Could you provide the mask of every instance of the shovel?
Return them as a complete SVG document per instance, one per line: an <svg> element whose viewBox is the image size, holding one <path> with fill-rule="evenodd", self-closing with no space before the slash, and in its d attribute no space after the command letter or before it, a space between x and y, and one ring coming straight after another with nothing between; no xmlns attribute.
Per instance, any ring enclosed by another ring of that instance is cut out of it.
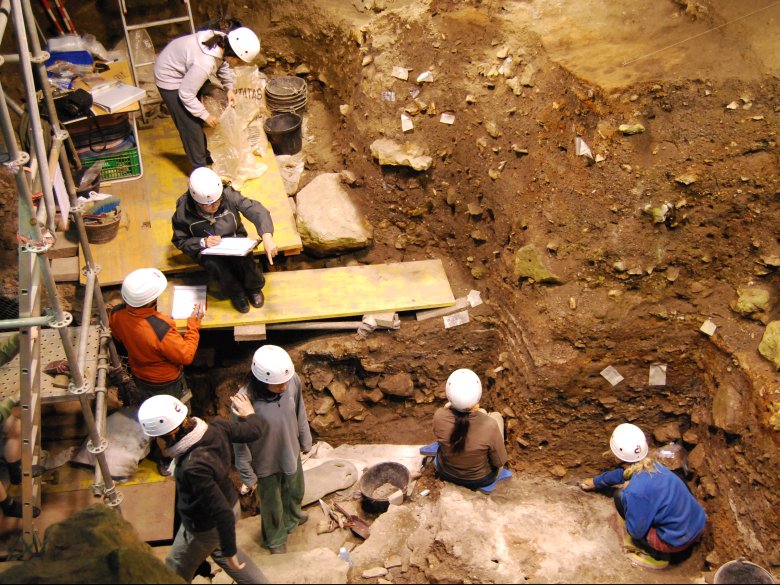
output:
<svg viewBox="0 0 780 585"><path fill-rule="evenodd" d="M345 526L349 527L353 533L363 539L367 539L370 535L370 526L361 518L354 514L350 514L343 509L339 504L334 502L335 509L346 518Z"/></svg>

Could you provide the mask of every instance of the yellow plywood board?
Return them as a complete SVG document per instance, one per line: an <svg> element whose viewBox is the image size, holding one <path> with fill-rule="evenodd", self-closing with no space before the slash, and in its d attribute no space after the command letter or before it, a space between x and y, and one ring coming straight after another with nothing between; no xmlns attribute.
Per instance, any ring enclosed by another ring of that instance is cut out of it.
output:
<svg viewBox="0 0 780 585"><path fill-rule="evenodd" d="M201 328L224 328L257 323L276 323L315 320L386 311L407 311L448 306L454 303L454 297L441 260L436 259L391 264L355 266L266 273L265 304L261 309L251 308L248 314L238 313L228 300L219 300L209 293L207 310ZM173 281L159 300L160 310L169 314ZM186 326L186 321L180 321L179 326Z"/></svg>
<svg viewBox="0 0 780 585"><path fill-rule="evenodd" d="M176 249L171 242L172 233L171 220L177 198L187 190L189 167L177 132L170 118L155 120L154 127L138 130L144 169L143 177L133 181L101 185L101 192L117 195L121 198L123 215L117 237L109 243L90 245L95 262L101 266L100 281L103 285L119 284L130 271L145 267L155 267L166 273L195 269L198 265ZM288 255L302 252L302 244L275 157L270 148L261 162L269 167L262 176L247 182L241 187L241 193L246 197L260 201L270 212L274 223L274 238L281 252ZM252 222L244 221L250 237L258 237ZM262 244L256 250L256 254L263 254ZM80 266L85 264L82 256Z"/></svg>

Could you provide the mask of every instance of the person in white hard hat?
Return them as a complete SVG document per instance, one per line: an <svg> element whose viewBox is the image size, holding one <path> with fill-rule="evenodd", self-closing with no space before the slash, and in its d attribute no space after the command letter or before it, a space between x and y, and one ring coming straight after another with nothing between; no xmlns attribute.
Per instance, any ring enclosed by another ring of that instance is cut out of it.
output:
<svg viewBox="0 0 780 585"><path fill-rule="evenodd" d="M250 304L257 309L263 307L265 278L260 267L255 261L251 253L244 256L212 255L202 253L209 248L219 245L224 237L247 237L247 231L242 222L242 215L253 223L261 236L267 260L273 266L273 259L278 253L278 247L273 238L274 226L270 213L260 202L243 196L229 185L225 185L217 173L206 167L194 170L190 176L188 191L178 198L172 220L173 234L172 241L174 245L204 268L212 279L220 284L222 295L230 299L235 309L242 313L248 313Z"/></svg>
<svg viewBox="0 0 780 585"><path fill-rule="evenodd" d="M123 281L121 291L123 303L113 308L109 316L109 323L114 339L122 345L127 353L130 371L139 389L146 397L164 393L181 398L187 390L183 367L192 363L199 343L201 321L203 314L202 307L196 305L187 320L187 328L183 335L178 332L173 318L157 311L157 299L167 287L167 279L157 268L143 268L131 272Z"/></svg>
<svg viewBox="0 0 780 585"><path fill-rule="evenodd" d="M208 423L199 418L189 416L187 407L175 397L159 394L148 399L139 407L138 420L147 436L159 442L167 455L175 459L174 474L176 482L176 506L181 522L165 563L185 581L190 582L201 564L210 556L237 583L268 583L267 578L251 559L236 546L236 522L240 515L240 508L238 494L229 476L231 461L231 443L255 441L261 434L260 419L255 415L250 401L244 396L231 397L233 412L246 420L236 421L213 419Z"/></svg>
<svg viewBox="0 0 780 585"><path fill-rule="evenodd" d="M155 61L154 72L156 85L180 135L188 160L193 169L211 164L211 159L203 130L203 123L213 128L219 124L219 119L209 114L198 96L211 75L216 76L226 91L229 107L237 104L234 91L235 75L230 68L245 63L253 63L260 51L260 41L255 33L234 20L226 20L213 30L200 31L172 40L162 51Z"/></svg>
<svg viewBox="0 0 780 585"><path fill-rule="evenodd" d="M440 478L471 489L476 489L490 485L496 480L501 470L508 460L503 435L503 422L497 412L493 417L478 407L482 394L482 384L477 374L468 369L458 369L451 373L446 384L446 395L449 403L436 411L433 418L433 431L439 446L436 458L436 471Z"/></svg>
<svg viewBox="0 0 780 585"><path fill-rule="evenodd" d="M615 427L610 440L610 451L620 462L629 464L580 482L581 489L588 491L615 488L614 499L617 510L624 519L628 537L625 543L629 559L637 566L653 569L662 569L667 567L673 554L687 551L701 538L706 524L706 513L682 479L648 454L648 443L642 430L634 424L624 423Z"/></svg>
<svg viewBox="0 0 780 585"><path fill-rule="evenodd" d="M256 490L262 517L261 544L273 554L285 553L288 534L308 520L308 514L301 509L305 486L300 452L307 453L312 449L312 439L302 395L302 384L289 355L283 348L273 345L264 345L255 352L247 382L239 391L239 395L249 396L258 415L263 420L261 438L249 444L234 444L236 466L243 482L241 490L248 494Z"/></svg>

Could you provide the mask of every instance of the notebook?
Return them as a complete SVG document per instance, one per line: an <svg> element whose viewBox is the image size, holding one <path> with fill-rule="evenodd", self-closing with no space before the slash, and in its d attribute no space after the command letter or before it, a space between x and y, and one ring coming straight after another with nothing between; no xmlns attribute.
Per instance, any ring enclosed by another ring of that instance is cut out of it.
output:
<svg viewBox="0 0 780 585"><path fill-rule="evenodd" d="M205 313L207 302L207 285L201 285L192 286L182 285L175 285L173 293L173 305L171 315L173 319L187 319L192 313L195 306L200 305L201 311Z"/></svg>
<svg viewBox="0 0 780 585"><path fill-rule="evenodd" d="M205 255L216 255L243 256L249 254L259 243L257 239L234 237L223 237L220 243L216 246L205 248L201 253Z"/></svg>
<svg viewBox="0 0 780 585"><path fill-rule="evenodd" d="M121 82L117 82L97 89L92 90L93 101L95 105L105 110L110 113L120 110L141 99L146 96L146 91L138 87Z"/></svg>

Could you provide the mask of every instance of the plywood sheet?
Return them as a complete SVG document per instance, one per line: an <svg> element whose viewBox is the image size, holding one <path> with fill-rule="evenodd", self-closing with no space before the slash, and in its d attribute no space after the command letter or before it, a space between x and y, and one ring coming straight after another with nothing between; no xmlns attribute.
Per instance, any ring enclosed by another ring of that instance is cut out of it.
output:
<svg viewBox="0 0 780 585"><path fill-rule="evenodd" d="M264 291L266 302L261 309L251 308L248 314L239 314L227 300L219 300L209 293L207 311L202 323L202 328L223 328L256 323L278 323L324 319L384 311L407 311L447 306L454 303L454 297L441 260L436 259L390 264L341 267L267 273ZM171 301L172 286L176 282L171 282L159 301L160 311L168 313ZM186 322L181 320L180 325L184 326Z"/></svg>
<svg viewBox="0 0 780 585"><path fill-rule="evenodd" d="M103 285L119 284L128 273L138 268L155 267L166 273L186 271L198 267L192 260L177 250L171 242L172 233L171 220L177 198L187 190L189 167L177 132L170 118L154 120L154 127L138 130L144 170L143 176L137 180L101 185L101 191L119 196L122 201L123 216L117 237L109 243L90 245L94 259L101 266L100 281ZM282 254L296 254L302 252L302 244L275 157L270 148L262 161L268 168L263 175L244 184L240 192L245 196L260 201L272 215L275 230L274 238ZM244 221L251 238L257 236L254 224ZM262 245L255 252L263 254ZM80 266L85 264L82 256Z"/></svg>

